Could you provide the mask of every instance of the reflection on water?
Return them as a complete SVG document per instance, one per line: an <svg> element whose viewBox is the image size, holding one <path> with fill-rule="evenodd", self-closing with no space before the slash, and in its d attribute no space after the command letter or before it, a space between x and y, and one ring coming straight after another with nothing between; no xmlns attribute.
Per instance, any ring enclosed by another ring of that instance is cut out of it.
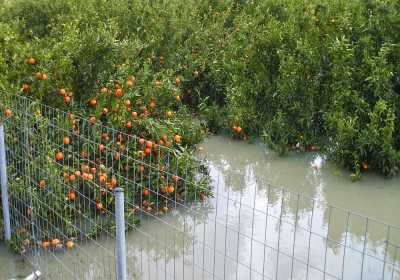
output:
<svg viewBox="0 0 400 280"><path fill-rule="evenodd" d="M128 252L128 270L130 279L305 279L400 279L399 269L400 255L400 230L363 216L367 216L396 225L400 225L400 178L387 180L374 175L365 176L361 182L352 183L347 173L327 163L321 154L295 154L282 159L255 145L251 145L217 136L210 138L202 145L204 149L199 156L204 157L209 163L215 187L215 197L203 204L195 204L174 209L169 214L148 217L142 212L142 223L136 230L127 234ZM83 244L71 253L55 253L57 259L73 269L79 279L108 279L114 276L112 254L115 246L110 238L99 241L101 248L95 244ZM41 263L52 276L59 275L53 256L41 253ZM21 267L12 268L0 266L0 276L13 276ZM353 211L359 215L347 212L339 207ZM285 186L284 190L274 186ZM1 253L0 259L7 258Z"/></svg>

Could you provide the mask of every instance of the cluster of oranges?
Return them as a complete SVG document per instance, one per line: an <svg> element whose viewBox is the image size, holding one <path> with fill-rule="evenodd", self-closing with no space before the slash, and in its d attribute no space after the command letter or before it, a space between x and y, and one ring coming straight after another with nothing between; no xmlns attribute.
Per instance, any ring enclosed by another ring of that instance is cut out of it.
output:
<svg viewBox="0 0 400 280"><path fill-rule="evenodd" d="M69 250L74 248L75 247L75 243L71 240L66 241L64 245L61 240L56 238L55 239L49 240L45 240L40 243L42 244L40 244L43 249L55 248L59 248L64 247L64 248Z"/></svg>
<svg viewBox="0 0 400 280"><path fill-rule="evenodd" d="M63 203L72 210L65 214L75 216L83 211L105 214L114 209L111 191L120 186L126 190L127 195L134 198L134 203L141 206L134 211L153 211L168 212L170 203L184 195L183 180L178 174L188 171L180 170L187 161L180 163L168 147L183 147L186 142L190 145L190 139L181 136L178 119L181 97L179 88L183 85L183 77L175 77L167 87L165 79L155 79L152 91L141 94L133 91L138 90L140 81L133 75L118 81L113 80L101 86L96 93L81 104L71 104L74 94L66 87L56 87L55 98L63 98L59 104L72 105L67 107L69 112L66 119L60 119L62 130L63 136L55 141L58 148L51 147L52 155L48 162L59 171L36 178L38 193L45 199L48 193L58 186L62 187L60 199L48 203ZM42 241L43 249L62 247L70 250L75 244L70 240L65 243L58 239ZM35 70L34 75L37 81L50 81L43 86L50 85L53 75ZM145 127L154 120L159 123L162 129L157 133L150 133ZM24 82L21 89L23 93L34 93L35 82ZM76 117L73 111L76 108L85 108L86 118ZM33 66L38 65L36 58L28 58L27 64ZM93 206L83 209L86 205L82 205L88 198ZM12 116L12 112L8 107L4 112L5 117ZM116 130L110 129L98 124L112 125ZM138 188L143 182L149 182L149 186ZM204 198L204 190L196 197ZM159 200L165 202L160 205L154 206ZM160 58L160 64L165 62ZM168 90L171 95L165 94ZM102 214L102 218L108 217Z"/></svg>

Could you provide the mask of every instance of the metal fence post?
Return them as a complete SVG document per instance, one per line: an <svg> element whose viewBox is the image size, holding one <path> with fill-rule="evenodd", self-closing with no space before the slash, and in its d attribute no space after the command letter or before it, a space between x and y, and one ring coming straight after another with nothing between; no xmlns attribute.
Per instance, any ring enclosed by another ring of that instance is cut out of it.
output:
<svg viewBox="0 0 400 280"><path fill-rule="evenodd" d="M114 192L115 196L115 207L116 229L116 242L117 260L116 258L117 264L117 280L127 280L126 257L125 229L124 208L124 190L121 188L116 188Z"/></svg>
<svg viewBox="0 0 400 280"><path fill-rule="evenodd" d="M4 234L5 241L9 241L11 238L10 213L9 209L8 192L7 174L6 170L7 164L6 159L5 138L4 125L0 123L0 168L1 192L3 212Z"/></svg>

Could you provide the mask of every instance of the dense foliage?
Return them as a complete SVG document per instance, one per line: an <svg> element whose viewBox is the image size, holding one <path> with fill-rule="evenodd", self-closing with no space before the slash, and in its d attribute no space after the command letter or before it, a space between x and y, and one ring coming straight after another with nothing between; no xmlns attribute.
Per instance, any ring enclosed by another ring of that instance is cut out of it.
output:
<svg viewBox="0 0 400 280"><path fill-rule="evenodd" d="M159 139L158 130L183 136L184 147L190 148L202 139L201 124L214 131L225 129L240 137L253 136L262 138L270 147L283 154L293 149L306 150L325 149L333 160L354 171L355 178L368 168L391 177L400 171L400 6L399 1L367 0L293 1L289 0L237 1L146 1L118 0L58 1L44 0L4 1L0 10L0 86L8 90L20 91L22 84L27 83L34 89L28 93L50 104L62 107L70 106L83 114L101 116L103 107L92 108L87 104L95 97L102 105L109 99L98 95L103 86L114 91L117 85L124 86L128 77L134 76L138 83L125 95L134 101L139 115L155 101L157 107L150 113L151 125L148 119L139 119L136 132L151 139ZM127 112L106 119L122 128L128 120ZM60 87L74 94L68 106L58 94ZM48 73L48 81L36 81L34 72ZM200 125L192 127L192 113L199 114ZM25 60L32 56L40 62L32 68ZM168 111L172 111L173 119L165 117Z"/></svg>

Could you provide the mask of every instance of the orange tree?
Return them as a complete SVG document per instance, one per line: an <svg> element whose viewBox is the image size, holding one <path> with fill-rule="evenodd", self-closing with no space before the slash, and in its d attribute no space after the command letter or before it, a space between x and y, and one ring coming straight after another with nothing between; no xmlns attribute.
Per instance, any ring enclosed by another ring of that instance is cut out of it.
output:
<svg viewBox="0 0 400 280"><path fill-rule="evenodd" d="M388 176L397 174L400 166L399 56L399 4L395 1L280 1L186 1L150 2L121 0L107 1L7 1L1 8L1 68L0 83L7 89L19 90L29 74L32 80L34 72L25 63L26 58L33 56L40 62L35 71L47 72L52 89L44 90L36 89L34 96L54 106L63 106L64 101L55 94L63 87L74 95L70 105L76 110L83 110L90 100L98 93L103 85L115 92L115 83L124 86L130 75L136 76L136 84L132 91L123 91L124 96L142 91L141 100L149 113L152 98L157 98L155 103L158 111L166 111L176 108L176 104L162 110L158 107L175 88L183 104L179 108L184 112L196 113L201 125L215 131L226 131L238 137L261 137L269 147L283 154L298 146L302 150L323 149L336 162L353 171L353 178L359 178L362 171L373 170ZM189 135L183 136L186 144L195 143ZM90 107L91 113L104 108ZM108 117L107 121L118 121L113 117ZM160 89L155 87L158 79Z"/></svg>

